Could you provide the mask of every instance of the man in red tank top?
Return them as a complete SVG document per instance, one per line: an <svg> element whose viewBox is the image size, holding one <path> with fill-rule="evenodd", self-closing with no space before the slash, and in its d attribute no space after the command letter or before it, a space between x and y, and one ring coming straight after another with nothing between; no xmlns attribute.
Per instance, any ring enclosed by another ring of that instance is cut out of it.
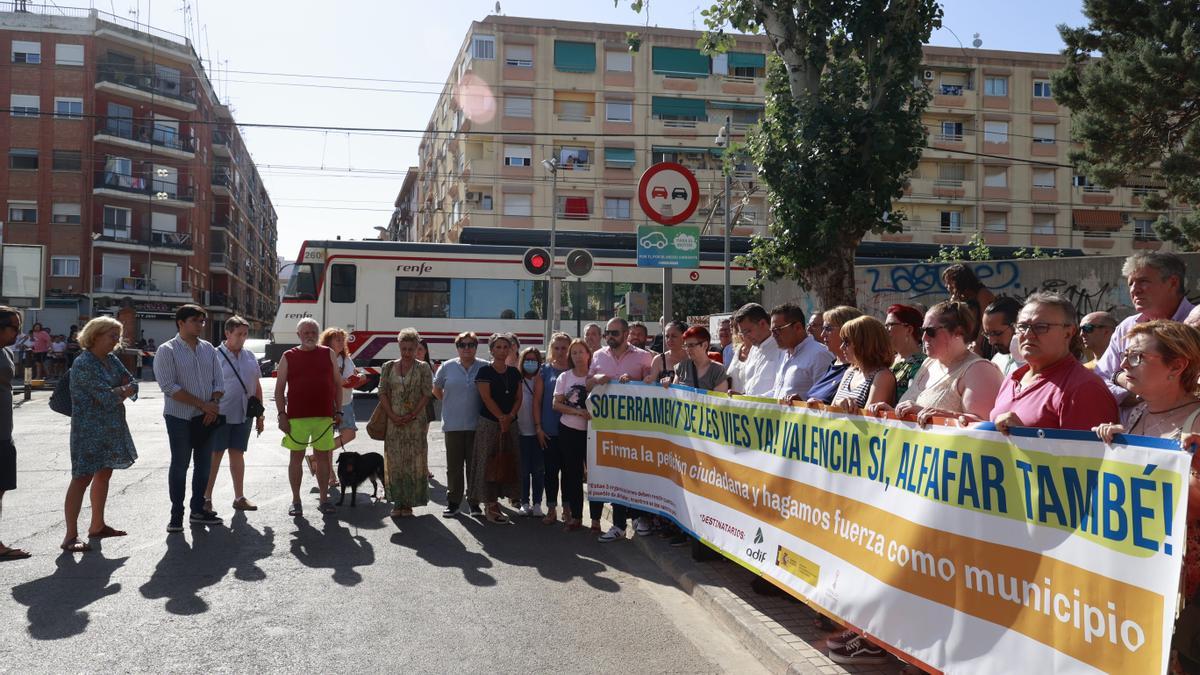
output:
<svg viewBox="0 0 1200 675"><path fill-rule="evenodd" d="M341 416L340 403L341 378L333 351L318 344L320 326L313 318L304 318L296 325L300 346L286 351L278 364L275 395L280 429L285 433L281 444L290 450L289 477L293 502L288 514L294 517L303 514L299 493L302 476L303 459L308 446L313 447L320 498L320 511L327 514L335 510L327 495L331 467L330 454L335 446L336 428Z"/></svg>

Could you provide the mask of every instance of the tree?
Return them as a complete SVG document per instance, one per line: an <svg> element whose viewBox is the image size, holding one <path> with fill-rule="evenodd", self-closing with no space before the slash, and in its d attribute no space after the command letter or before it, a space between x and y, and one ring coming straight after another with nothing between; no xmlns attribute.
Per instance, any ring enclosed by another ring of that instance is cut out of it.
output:
<svg viewBox="0 0 1200 675"><path fill-rule="evenodd" d="M744 261L759 271L759 279L791 278L819 295L823 306L855 305L854 253L867 232L900 232L905 217L891 202L900 197L908 174L917 166L927 138L920 119L930 95L917 77L922 61L922 45L941 22L942 10L935 0L719 0L703 12L708 30L700 45L711 52L727 49L734 39L724 31L729 27L747 33L766 33L774 52L768 67L766 110L761 124L749 134L744 146L757 165L772 214L771 238L757 238ZM631 4L640 10L640 0Z"/></svg>
<svg viewBox="0 0 1200 675"><path fill-rule="evenodd" d="M1200 203L1200 16L1193 1L1165 0L1132 3L1128 0L1084 0L1084 12L1090 23L1084 28L1058 27L1065 44L1066 66L1052 77L1055 99L1072 110L1072 140L1082 145L1070 154L1072 162L1091 180L1105 187L1116 187L1137 173L1153 172L1165 182L1165 194L1149 195L1142 200L1151 210L1165 210L1173 199L1194 205ZM1200 217L1192 213L1171 224L1164 215L1154 224L1159 236L1188 249L1200 248Z"/></svg>

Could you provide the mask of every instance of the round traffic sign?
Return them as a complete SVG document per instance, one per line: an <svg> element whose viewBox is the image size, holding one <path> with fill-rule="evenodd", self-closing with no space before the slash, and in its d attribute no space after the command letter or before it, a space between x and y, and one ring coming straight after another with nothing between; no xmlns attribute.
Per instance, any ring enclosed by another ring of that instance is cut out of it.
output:
<svg viewBox="0 0 1200 675"><path fill-rule="evenodd" d="M681 164L673 162L662 162L649 167L641 176L638 189L638 199L642 210L648 218L663 225L675 225L688 219L697 209L699 202L699 188L697 180L691 170Z"/></svg>

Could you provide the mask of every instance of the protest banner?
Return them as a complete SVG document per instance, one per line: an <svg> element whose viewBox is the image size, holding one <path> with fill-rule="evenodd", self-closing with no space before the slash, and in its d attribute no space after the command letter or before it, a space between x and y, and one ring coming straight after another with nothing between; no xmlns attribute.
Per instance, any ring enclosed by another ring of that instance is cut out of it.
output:
<svg viewBox="0 0 1200 675"><path fill-rule="evenodd" d="M1165 672L1183 554L1189 455L1164 439L1127 436L1108 447L1090 433L1019 428L1007 437L990 428L919 427L913 423L782 406L762 399L713 395L682 387L612 384L595 389L589 399L589 496L667 515L698 538L823 612L860 629L913 662L947 672Z"/></svg>

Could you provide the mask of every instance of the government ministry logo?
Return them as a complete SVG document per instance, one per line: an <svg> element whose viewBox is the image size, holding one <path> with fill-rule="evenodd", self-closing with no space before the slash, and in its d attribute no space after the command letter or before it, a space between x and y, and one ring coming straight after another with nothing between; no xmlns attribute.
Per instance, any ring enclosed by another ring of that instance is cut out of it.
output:
<svg viewBox="0 0 1200 675"><path fill-rule="evenodd" d="M764 540L762 532L761 527L757 529L756 534L753 541L754 544L761 544Z"/></svg>

